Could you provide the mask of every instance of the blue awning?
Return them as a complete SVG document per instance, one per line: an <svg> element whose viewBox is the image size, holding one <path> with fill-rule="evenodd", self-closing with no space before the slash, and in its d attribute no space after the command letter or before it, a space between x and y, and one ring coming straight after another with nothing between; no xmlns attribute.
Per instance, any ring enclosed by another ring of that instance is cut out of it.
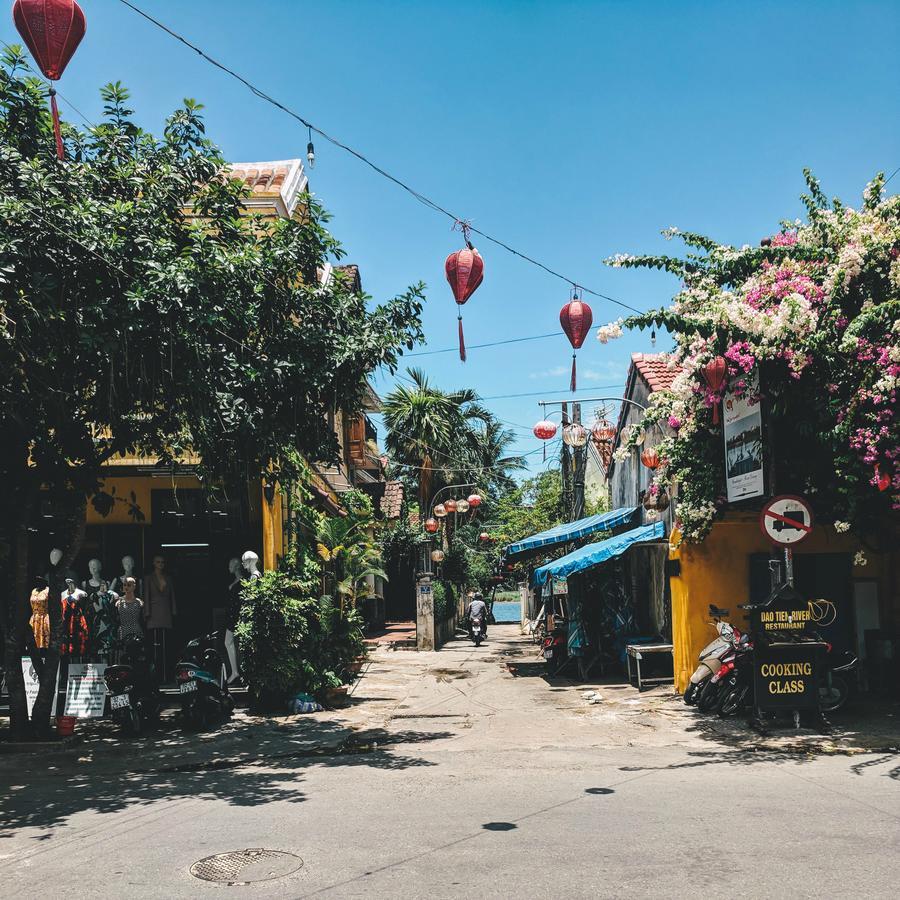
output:
<svg viewBox="0 0 900 900"><path fill-rule="evenodd" d="M507 546L504 552L506 560L515 555L558 544L566 543L599 531L612 531L614 528L629 524L636 511L636 507L626 507L588 517L569 523L564 523Z"/></svg>
<svg viewBox="0 0 900 900"><path fill-rule="evenodd" d="M659 522L633 529L603 541L589 544L535 570L533 580L535 585L542 585L550 578L564 579L573 574L600 564L621 555L632 545L642 542L661 539L664 535L663 522Z"/></svg>

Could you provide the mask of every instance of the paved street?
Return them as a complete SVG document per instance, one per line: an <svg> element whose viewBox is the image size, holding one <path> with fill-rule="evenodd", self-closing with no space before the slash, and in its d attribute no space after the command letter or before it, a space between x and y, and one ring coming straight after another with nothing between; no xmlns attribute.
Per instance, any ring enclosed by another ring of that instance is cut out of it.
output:
<svg viewBox="0 0 900 900"><path fill-rule="evenodd" d="M0 851L4 897L29 897L65 891L72 897L549 897L695 897L703 891L753 897L894 896L900 868L900 757L888 735L880 752L836 753L830 741L791 735L743 749L740 726L713 730L662 688L640 696L623 686L590 687L545 680L533 648L513 626L497 626L481 649L459 640L430 655L378 648L348 710L234 727L219 739L191 748L169 735L133 748L60 754L46 764L11 755L0 759L3 782ZM274 880L224 887L192 878L189 867L203 857L244 848L266 848L293 853L304 861L297 872Z"/></svg>

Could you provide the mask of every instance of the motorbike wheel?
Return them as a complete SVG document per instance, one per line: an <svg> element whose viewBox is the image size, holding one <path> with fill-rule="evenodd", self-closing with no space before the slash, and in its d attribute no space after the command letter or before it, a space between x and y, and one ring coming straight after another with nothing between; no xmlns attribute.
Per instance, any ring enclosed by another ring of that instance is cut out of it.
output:
<svg viewBox="0 0 900 900"><path fill-rule="evenodd" d="M143 721L139 710L137 707L133 707L130 712L126 725L126 729L131 736L136 737L141 736Z"/></svg>
<svg viewBox="0 0 900 900"><path fill-rule="evenodd" d="M732 716L740 710L744 705L747 691L747 687L734 687L725 694L719 706L718 713L719 717L726 718Z"/></svg>
<svg viewBox="0 0 900 900"><path fill-rule="evenodd" d="M694 683L690 681L683 695L684 703L688 705L695 705L699 697L699 694L705 682Z"/></svg>
<svg viewBox="0 0 900 900"><path fill-rule="evenodd" d="M480 646L482 639L481 637L476 637L473 639L476 647Z"/></svg>
<svg viewBox="0 0 900 900"><path fill-rule="evenodd" d="M845 704L849 694L849 688L847 682L839 675L832 673L830 686L825 683L820 684L819 690L820 700L820 709L823 713L828 712L832 712L840 708Z"/></svg>
<svg viewBox="0 0 900 900"><path fill-rule="evenodd" d="M720 699L723 686L723 682L714 682L710 679L705 682L697 703L697 707L700 712L705 713L709 713L713 711Z"/></svg>

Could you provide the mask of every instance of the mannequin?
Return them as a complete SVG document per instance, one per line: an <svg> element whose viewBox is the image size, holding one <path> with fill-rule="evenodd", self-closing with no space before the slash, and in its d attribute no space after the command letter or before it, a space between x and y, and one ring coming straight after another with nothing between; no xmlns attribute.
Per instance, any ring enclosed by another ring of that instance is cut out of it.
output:
<svg viewBox="0 0 900 900"><path fill-rule="evenodd" d="M112 651L117 636L118 618L116 607L118 595L110 590L106 581L101 579L96 590L92 591L90 595L92 612L90 627L92 645L94 652L108 656Z"/></svg>
<svg viewBox="0 0 900 900"><path fill-rule="evenodd" d="M127 555L122 558L121 563L123 574L113 579L110 588L114 591L122 591L125 577L134 577L135 561L132 555Z"/></svg>
<svg viewBox="0 0 900 900"><path fill-rule="evenodd" d="M50 552L49 560L50 559L51 572L58 566L63 556L63 551L58 548L53 548ZM66 580L72 579L72 580L77 582L77 574L73 569L68 569L63 573ZM48 584L50 581L50 574L48 573L46 577Z"/></svg>
<svg viewBox="0 0 900 900"><path fill-rule="evenodd" d="M173 626L173 620L177 612L175 598L175 587L171 575L167 572L165 557L161 554L156 554L153 558L153 570L144 578L143 593L145 625L147 630L153 632L154 658L162 678L166 678L167 667L166 634Z"/></svg>
<svg viewBox="0 0 900 900"><path fill-rule="evenodd" d="M231 558L228 564L228 570L233 580L228 584L227 616L227 623L224 632L223 642L225 653L223 658L226 665L226 677L229 684L239 681L239 662L238 649L234 631L240 612L240 596L242 568L241 560L237 558Z"/></svg>
<svg viewBox="0 0 900 900"><path fill-rule="evenodd" d="M82 589L91 594L99 590L102 579L102 564L99 559L93 558L88 561L89 577L82 584Z"/></svg>
<svg viewBox="0 0 900 900"><path fill-rule="evenodd" d="M61 597L63 628L63 638L60 652L61 656L83 656L88 652L89 631L85 614L86 592L78 588L73 578L66 578L66 588Z"/></svg>
<svg viewBox="0 0 900 900"><path fill-rule="evenodd" d="M32 614L29 623L33 632L36 647L40 650L46 649L49 645L50 631L48 604L49 588L46 579L39 576L34 579L34 584L30 599Z"/></svg>
<svg viewBox="0 0 900 900"><path fill-rule="evenodd" d="M262 577L258 567L259 559L258 555L253 551L249 551L244 552L241 559L241 564L247 573L247 579L251 581Z"/></svg>
<svg viewBox="0 0 900 900"><path fill-rule="evenodd" d="M123 576L122 582L123 596L118 599L115 605L118 621L118 640L124 644L130 639L143 639L142 623L143 617L143 602L136 595L136 579L132 576Z"/></svg>

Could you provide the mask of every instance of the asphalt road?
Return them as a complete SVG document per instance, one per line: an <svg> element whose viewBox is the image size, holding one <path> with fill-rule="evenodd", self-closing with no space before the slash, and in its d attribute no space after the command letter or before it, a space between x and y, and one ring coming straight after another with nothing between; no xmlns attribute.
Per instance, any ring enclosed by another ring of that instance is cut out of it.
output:
<svg viewBox="0 0 900 900"><path fill-rule="evenodd" d="M544 681L531 647L503 626L478 650L459 642L436 654L380 651L357 690L359 703L322 723L343 735L353 728L354 744L318 754L262 738L240 761L179 771L176 759L142 772L137 762L70 759L0 772L0 894L6 898L59 894L76 898L331 897L437 898L488 897L895 897L900 877L900 756L895 752L838 754L791 740L754 746L703 729L662 690L637 698L628 688L601 687L601 701L590 704L581 687ZM266 848L296 855L303 863L292 875L227 887L192 877L190 866L203 857L245 848Z"/></svg>

